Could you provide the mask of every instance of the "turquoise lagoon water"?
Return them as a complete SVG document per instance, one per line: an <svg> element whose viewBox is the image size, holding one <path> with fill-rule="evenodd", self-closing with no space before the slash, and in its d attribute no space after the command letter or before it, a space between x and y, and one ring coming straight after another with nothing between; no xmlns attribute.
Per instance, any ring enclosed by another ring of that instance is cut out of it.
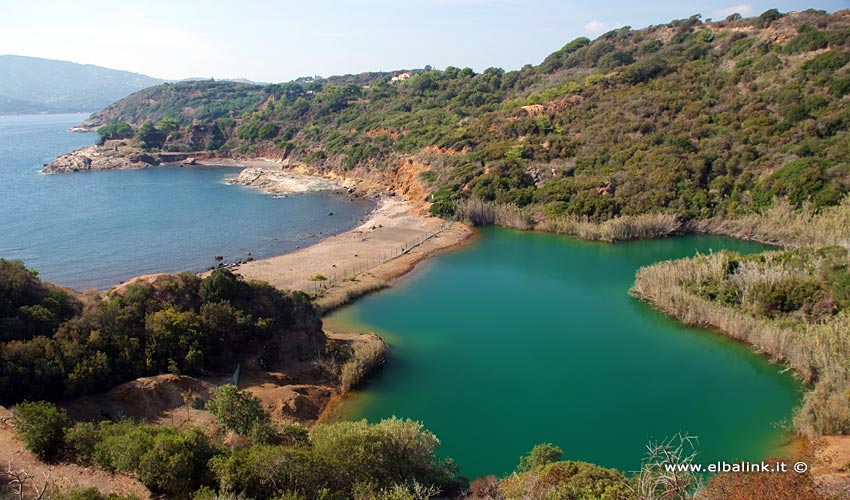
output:
<svg viewBox="0 0 850 500"><path fill-rule="evenodd" d="M714 332L683 326L627 295L639 267L655 262L725 248L749 253L764 249L759 245L719 237L693 236L612 245L580 241L560 236L492 228L483 230L470 246L433 258L395 287L365 298L335 313L325 321L334 329L376 330L391 346L386 367L341 407L342 418L365 418L374 421L394 415L419 420L442 440L442 453L457 460L466 476L507 473L516 467L519 457L537 443L551 442L563 448L566 459L587 461L628 471L637 470L648 440L661 440L681 432L699 437L700 462L740 459L757 460L776 451L789 439L782 427L799 401L801 388L788 372L749 351L748 347Z"/></svg>

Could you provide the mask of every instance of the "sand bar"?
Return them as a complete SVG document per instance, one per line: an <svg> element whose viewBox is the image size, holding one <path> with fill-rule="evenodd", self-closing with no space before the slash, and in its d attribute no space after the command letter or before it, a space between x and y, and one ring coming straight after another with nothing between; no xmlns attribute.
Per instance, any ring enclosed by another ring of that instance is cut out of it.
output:
<svg viewBox="0 0 850 500"><path fill-rule="evenodd" d="M433 216L417 215L418 209L411 202L395 197L382 198L378 208L372 212L365 223L347 232L330 237L304 249L291 253L246 263L237 267L235 271L246 278L265 281L279 288L316 293L318 306L329 309L351 300L362 294L388 285L395 278L411 270L416 263L433 254L460 244L473 234L473 230L461 223L449 222Z"/></svg>

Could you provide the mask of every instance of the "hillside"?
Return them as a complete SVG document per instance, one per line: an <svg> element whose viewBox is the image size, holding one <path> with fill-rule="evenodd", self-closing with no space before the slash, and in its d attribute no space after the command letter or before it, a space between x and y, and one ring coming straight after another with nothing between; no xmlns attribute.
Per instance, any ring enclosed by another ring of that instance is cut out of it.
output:
<svg viewBox="0 0 850 500"><path fill-rule="evenodd" d="M0 113L43 113L85 112L99 109L138 90L163 83L162 80L130 72L114 70L92 65L85 65L62 61L12 55L1 55L0 60Z"/></svg>
<svg viewBox="0 0 850 500"><path fill-rule="evenodd" d="M772 9L755 18L705 22L697 16L639 30L623 27L592 40L576 38L538 65L507 73L494 67L476 75L471 69L420 70L379 76L367 83L321 80L261 86L208 82L168 85L142 91L94 115L89 125L126 121L138 128L146 120L175 119L180 128L144 146L169 150L215 149L219 154L245 157L260 156L284 159L290 164L306 163L319 170L384 170L396 167L398 158L414 156L430 168L421 178L429 190L434 214L451 215L457 201L472 198L529 207L539 217L570 215L598 220L659 210L690 218L739 215L769 207L775 197L786 197L796 206L807 203L816 207L837 204L850 188L848 127L850 123L850 11L782 14Z"/></svg>

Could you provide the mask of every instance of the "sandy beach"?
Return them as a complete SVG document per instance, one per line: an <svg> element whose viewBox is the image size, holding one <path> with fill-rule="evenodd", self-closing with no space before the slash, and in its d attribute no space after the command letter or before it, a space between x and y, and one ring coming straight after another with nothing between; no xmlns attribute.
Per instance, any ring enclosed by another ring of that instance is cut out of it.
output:
<svg viewBox="0 0 850 500"><path fill-rule="evenodd" d="M444 221L436 217L417 215L417 208L410 202L396 197L386 197L363 224L349 231L323 240L314 245L292 253L245 263L237 267L235 271L246 278L265 281L276 287L316 294L318 305L327 311L370 291L384 287L413 268L415 264L433 254L460 244L473 234L473 230L464 224Z"/></svg>

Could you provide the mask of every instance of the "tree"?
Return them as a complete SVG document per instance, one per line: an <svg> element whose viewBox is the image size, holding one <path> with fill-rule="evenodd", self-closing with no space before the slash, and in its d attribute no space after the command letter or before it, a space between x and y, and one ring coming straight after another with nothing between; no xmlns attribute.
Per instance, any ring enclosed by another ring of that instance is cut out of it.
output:
<svg viewBox="0 0 850 500"><path fill-rule="evenodd" d="M97 131L99 137L98 140L98 144L103 144L106 140L121 139L129 138L131 136L132 132L130 125L124 121L119 123L111 124L100 127Z"/></svg>
<svg viewBox="0 0 850 500"><path fill-rule="evenodd" d="M180 394L182 398L186 407L187 422L191 422L191 416L190 412L191 406L198 394L192 389L190 388Z"/></svg>
<svg viewBox="0 0 850 500"><path fill-rule="evenodd" d="M72 425L65 411L57 408L53 403L41 401L39 402L24 402L17 405L13 413L13 424L27 449L31 451L41 458L47 460L53 460L62 448L66 429Z"/></svg>
<svg viewBox="0 0 850 500"><path fill-rule="evenodd" d="M171 117L165 117L157 124L156 128L163 133L167 134L176 130L180 127L177 120Z"/></svg>
<svg viewBox="0 0 850 500"><path fill-rule="evenodd" d="M520 459L518 471L524 472L559 461L563 455L562 449L550 443L545 443L534 446L531 451Z"/></svg>
<svg viewBox="0 0 850 500"><path fill-rule="evenodd" d="M135 135L140 142L140 147L147 149L158 148L162 146L165 140L166 134L157 128L149 118L140 126Z"/></svg>
<svg viewBox="0 0 850 500"><path fill-rule="evenodd" d="M206 409L214 415L218 424L228 430L247 437L255 427L268 424L269 417L263 410L261 401L247 392L239 390L235 385L228 384L217 388L213 399L207 402Z"/></svg>

